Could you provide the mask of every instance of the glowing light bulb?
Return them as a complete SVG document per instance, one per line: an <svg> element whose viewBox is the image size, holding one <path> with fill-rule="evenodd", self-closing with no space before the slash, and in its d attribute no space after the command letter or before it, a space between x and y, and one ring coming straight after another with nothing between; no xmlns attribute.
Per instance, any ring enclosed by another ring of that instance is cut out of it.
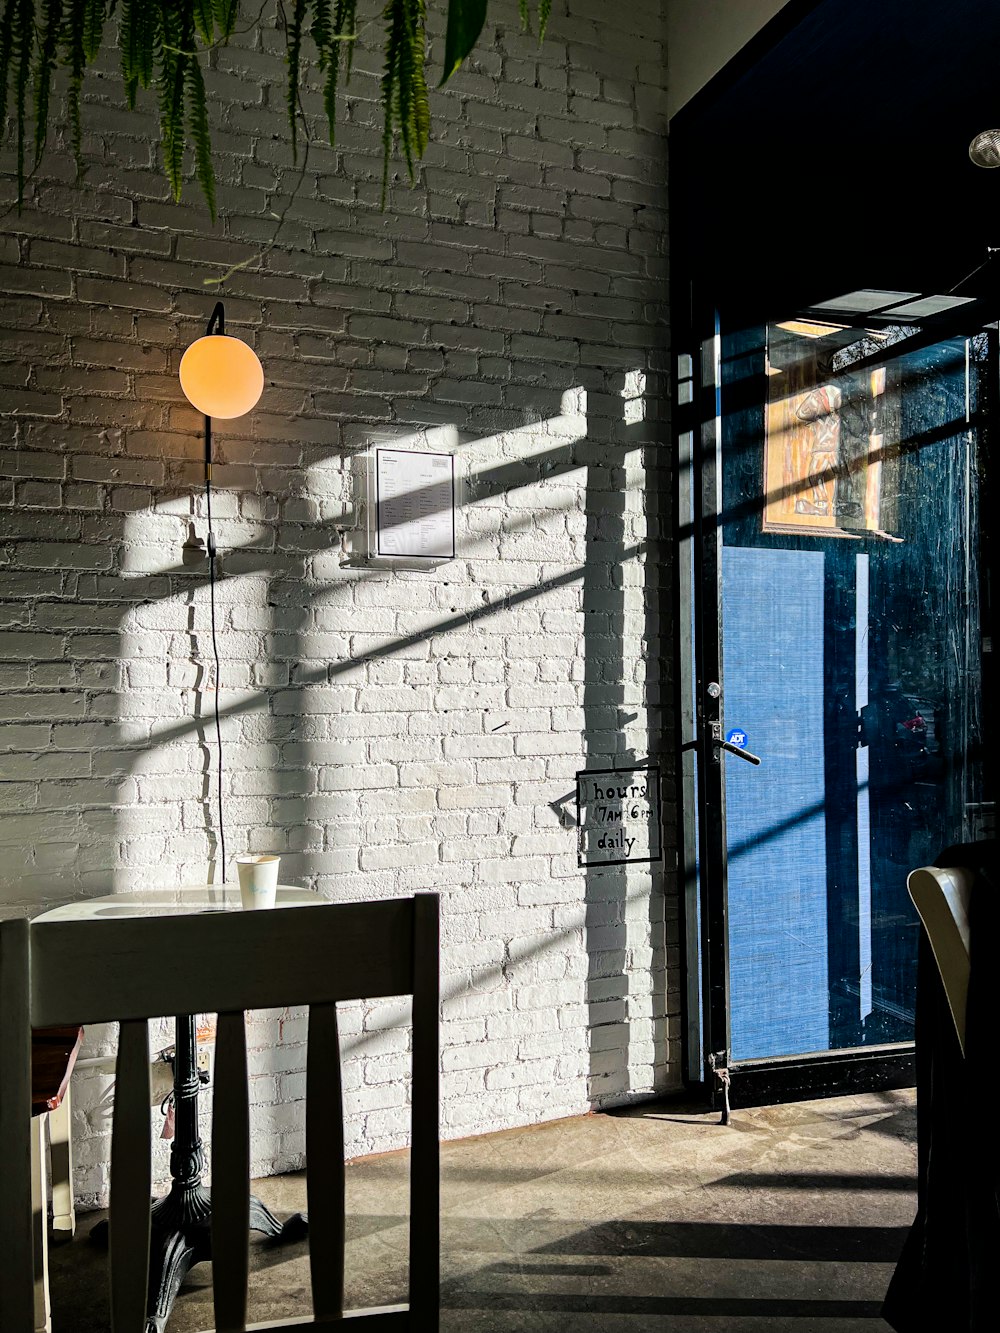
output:
<svg viewBox="0 0 1000 1333"><path fill-rule="evenodd" d="M182 358L179 371L181 386L187 398L197 410L212 418L229 419L244 415L255 406L263 391L264 379L261 363L252 348L239 339L221 334L213 334L200 338L188 347Z"/></svg>

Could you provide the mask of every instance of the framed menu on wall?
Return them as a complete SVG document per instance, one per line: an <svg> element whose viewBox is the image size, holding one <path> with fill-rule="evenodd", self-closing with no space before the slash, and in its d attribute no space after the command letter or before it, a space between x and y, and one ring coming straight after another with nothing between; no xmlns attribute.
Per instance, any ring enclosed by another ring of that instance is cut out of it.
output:
<svg viewBox="0 0 1000 1333"><path fill-rule="evenodd" d="M455 558L455 471L453 454L378 448L375 452L374 555L380 558L438 561Z"/></svg>

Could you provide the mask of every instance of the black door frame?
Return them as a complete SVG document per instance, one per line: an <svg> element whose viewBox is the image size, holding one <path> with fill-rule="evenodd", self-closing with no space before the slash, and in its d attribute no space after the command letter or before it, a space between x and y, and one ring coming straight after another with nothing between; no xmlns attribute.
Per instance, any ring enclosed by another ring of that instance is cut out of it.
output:
<svg viewBox="0 0 1000 1333"><path fill-rule="evenodd" d="M971 171L964 151L970 135L995 122L995 96L984 63L1000 32L1000 11L961 0L961 20L925 0L912 6L897 0L875 21L865 0L791 0L670 122L671 318L674 350L677 656L675 663L683 943L684 1069L687 1082L714 1094L720 1085L701 1055L728 1051L726 866L717 849L725 847L724 765L706 736L719 715L705 688L721 675L718 617L696 606L695 579L701 561L719 562L719 534L711 499L720 482L720 429L716 301L734 321L748 311L762 323L852 287L878 286L953 289L990 300L993 319L1000 310L1000 254L991 263L985 247L999 244L991 226L1000 194L1000 172ZM912 1047L874 1048L745 1064L737 1070L742 1104L912 1083ZM842 206L811 217L804 230L770 228L761 197L768 167L781 162L782 126L797 146L821 144L836 170ZM996 792L1000 754L997 698L1000 676L987 640L982 661L983 770L988 793ZM990 374L985 379L979 458L991 455L1000 403L1000 336L994 332ZM986 522L981 527L981 624L990 633L992 575L1000 545ZM843 225L855 199L873 204L873 230ZM882 141L877 115L852 116L851 108L870 107L873 87L887 127ZM717 902L704 902L700 886L705 871L722 886ZM992 473L979 477L982 512L991 513ZM882 152L878 180L870 171L873 150ZM904 27L907 58L899 59L899 36ZM846 119L835 114L846 98Z"/></svg>
<svg viewBox="0 0 1000 1333"><path fill-rule="evenodd" d="M725 767L719 745L724 708L724 668L721 637L721 596L723 399L722 329L719 313L707 304L700 311L689 289L690 322L680 344L693 350L681 353L677 365L676 403L678 584L676 590L685 656L678 671L681 730L680 778L686 978L685 1069L688 1085L700 1086L713 1103L731 1088L734 1104L749 1105L914 1085L915 1067L913 1042L829 1050L812 1054L733 1062L730 1057L727 840L726 836ZM994 328L981 393L977 451L981 460L989 454L989 424L1000 401L1000 336ZM916 347L981 328L993 302L979 299L948 320L933 321L911 340ZM992 553L988 525L982 525L980 607L984 633L989 636ZM997 678L987 636L983 658L983 737L996 736L992 686ZM987 791L996 791L993 747L984 742ZM977 476L982 502L989 513L988 469Z"/></svg>

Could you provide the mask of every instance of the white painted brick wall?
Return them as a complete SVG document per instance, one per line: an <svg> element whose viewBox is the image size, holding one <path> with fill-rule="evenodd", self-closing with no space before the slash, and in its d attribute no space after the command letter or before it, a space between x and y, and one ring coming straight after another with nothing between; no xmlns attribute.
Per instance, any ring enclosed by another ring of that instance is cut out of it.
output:
<svg viewBox="0 0 1000 1333"><path fill-rule="evenodd" d="M570 816L575 771L650 757L663 764L667 810L671 804L669 481L665 426L667 257L661 3L645 0L610 11L603 0L557 0L544 46L519 31L513 1L496 7L477 58L433 99L435 133L415 190L396 182L381 214L378 24L360 42L335 152L323 140L318 93L304 97L315 141L277 244L258 260L297 176L285 141L283 41L272 16L213 55L207 76L218 165L221 221L212 228L193 185L175 208L155 167L158 133L151 102L125 116L111 52L88 78L83 185L63 144L31 178L24 210L5 213L0 244L0 680L0 911L33 914L80 896L205 880L215 850L214 747L205 560L200 421L181 396L176 371L182 350L203 331L226 266L249 259L222 287L231 331L254 344L265 366L266 394L250 417L216 426L217 529L224 577L218 592L228 851L279 849L283 878L338 900L436 887L443 894L443 1133L454 1137L626 1102L680 1081L678 955L673 879L648 866L580 871ZM365 447L381 441L454 450L465 487L456 560L435 570L374 569L357 564L359 469ZM353 1156L406 1142L408 1035L399 1005L370 1004L344 1012L349 1153ZM253 1169L262 1174L302 1163L304 1015L258 1015L252 1028ZM106 1195L108 1078L83 1069L76 1079L78 1191L86 1203ZM5 152L0 207L13 202L12 154ZM443 19L435 6L430 27L439 54ZM673 824L667 813L666 866L673 866Z"/></svg>

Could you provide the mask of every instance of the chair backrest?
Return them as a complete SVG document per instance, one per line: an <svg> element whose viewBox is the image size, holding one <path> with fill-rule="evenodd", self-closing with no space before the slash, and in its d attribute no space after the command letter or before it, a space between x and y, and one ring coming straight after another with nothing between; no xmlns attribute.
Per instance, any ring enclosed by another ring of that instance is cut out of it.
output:
<svg viewBox="0 0 1000 1333"><path fill-rule="evenodd" d="M935 958L961 1047L964 1054L967 1002L970 973L970 930L969 917L975 871L967 867L924 866L910 872L907 881L908 891L921 919Z"/></svg>
<svg viewBox="0 0 1000 1333"><path fill-rule="evenodd" d="M29 923L23 920L0 921L0 1144L3 1184L0 1212L0 1323L3 1333L32 1333L34 1326L29 1149L31 1027L120 1020L111 1163L111 1294L113 1333L141 1333L145 1326L150 1229L151 1157L148 1019L166 1014L218 1013L213 1105L213 1278L216 1324L220 1330L245 1328L249 1221L249 1127L245 1010L308 1004L306 1139L313 1319L252 1326L264 1330L341 1327L344 1314L344 1144L337 1001L412 994L413 998L409 1304L348 1313L372 1318L372 1328L435 1331L438 1318L439 1248L438 1191L438 896L424 893L403 899L250 912Z"/></svg>

